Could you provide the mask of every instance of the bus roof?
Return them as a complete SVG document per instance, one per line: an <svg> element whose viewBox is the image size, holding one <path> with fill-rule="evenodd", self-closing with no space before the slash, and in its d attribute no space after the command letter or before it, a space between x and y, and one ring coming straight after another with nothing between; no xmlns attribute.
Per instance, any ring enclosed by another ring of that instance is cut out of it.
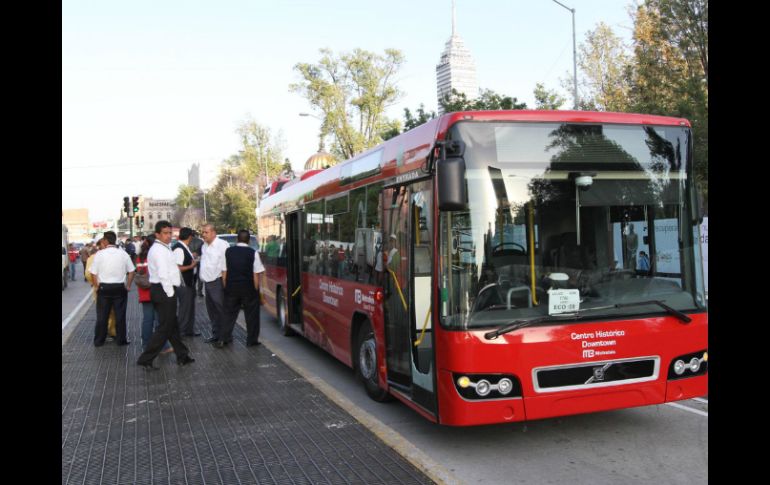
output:
<svg viewBox="0 0 770 485"><path fill-rule="evenodd" d="M342 185L347 190L418 170L426 160L436 140L444 139L447 131L454 124L461 121L513 121L555 123L594 123L691 127L687 119L644 114L580 111L544 110L498 110L494 111L468 111L447 113L393 138L350 159L340 163L304 180L287 182L281 191L265 197L260 203L259 216L277 212L290 212L301 208L305 201L310 201L338 193ZM357 179L356 176L370 174L364 179Z"/></svg>

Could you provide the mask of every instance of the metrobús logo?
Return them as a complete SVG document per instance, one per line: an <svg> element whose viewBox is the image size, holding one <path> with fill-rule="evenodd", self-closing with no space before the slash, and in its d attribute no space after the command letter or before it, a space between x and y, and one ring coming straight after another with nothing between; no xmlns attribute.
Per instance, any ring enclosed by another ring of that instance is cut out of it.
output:
<svg viewBox="0 0 770 485"><path fill-rule="evenodd" d="M372 305L376 303L375 302L374 298L370 295L365 295L360 289L356 289L355 292L355 300L356 304L360 304L364 303Z"/></svg>

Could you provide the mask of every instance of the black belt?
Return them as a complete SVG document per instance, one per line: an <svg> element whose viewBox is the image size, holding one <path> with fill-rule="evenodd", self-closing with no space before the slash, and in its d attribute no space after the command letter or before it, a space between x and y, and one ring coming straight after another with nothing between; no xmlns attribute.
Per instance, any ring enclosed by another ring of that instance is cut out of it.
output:
<svg viewBox="0 0 770 485"><path fill-rule="evenodd" d="M216 278L216 279L209 282L203 282L206 284L213 283L219 280L221 280L221 277L220 277Z"/></svg>

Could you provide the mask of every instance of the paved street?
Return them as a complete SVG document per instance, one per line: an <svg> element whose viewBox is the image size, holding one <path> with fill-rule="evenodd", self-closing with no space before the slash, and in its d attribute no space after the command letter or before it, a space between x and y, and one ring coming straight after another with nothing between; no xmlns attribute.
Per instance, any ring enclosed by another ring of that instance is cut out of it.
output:
<svg viewBox="0 0 770 485"><path fill-rule="evenodd" d="M186 340L196 361L191 366L177 367L173 354L161 355L156 362L162 370L150 373L134 364L140 352L140 308L135 290L129 294L129 347L119 347L110 342L98 349L92 346L95 306L91 304L82 321L69 323L62 347L62 484L151 484L227 484L264 483L287 484L348 483L432 483L431 480L276 357L265 346L245 348L243 330L237 327L232 345L219 351L201 340L210 335L202 321L206 321L203 300L197 299L198 327L205 335Z"/></svg>

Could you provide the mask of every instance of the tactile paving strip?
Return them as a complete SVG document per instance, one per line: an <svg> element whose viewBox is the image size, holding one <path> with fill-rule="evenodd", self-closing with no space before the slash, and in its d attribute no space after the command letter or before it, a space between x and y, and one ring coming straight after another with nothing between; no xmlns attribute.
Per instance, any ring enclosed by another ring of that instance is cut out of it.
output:
<svg viewBox="0 0 770 485"><path fill-rule="evenodd" d="M130 346L117 347L112 341L97 349L92 343L95 321L95 305L89 310L62 349L62 484L309 484L429 484L431 480L262 346L245 348L245 332L236 325L233 343L220 351L202 341L210 335L203 298L196 298L196 328L203 336L184 339L196 361L187 367L176 366L174 353L160 355L154 363L162 370L149 373L135 364L141 350L141 308L135 291L130 292L127 315Z"/></svg>

